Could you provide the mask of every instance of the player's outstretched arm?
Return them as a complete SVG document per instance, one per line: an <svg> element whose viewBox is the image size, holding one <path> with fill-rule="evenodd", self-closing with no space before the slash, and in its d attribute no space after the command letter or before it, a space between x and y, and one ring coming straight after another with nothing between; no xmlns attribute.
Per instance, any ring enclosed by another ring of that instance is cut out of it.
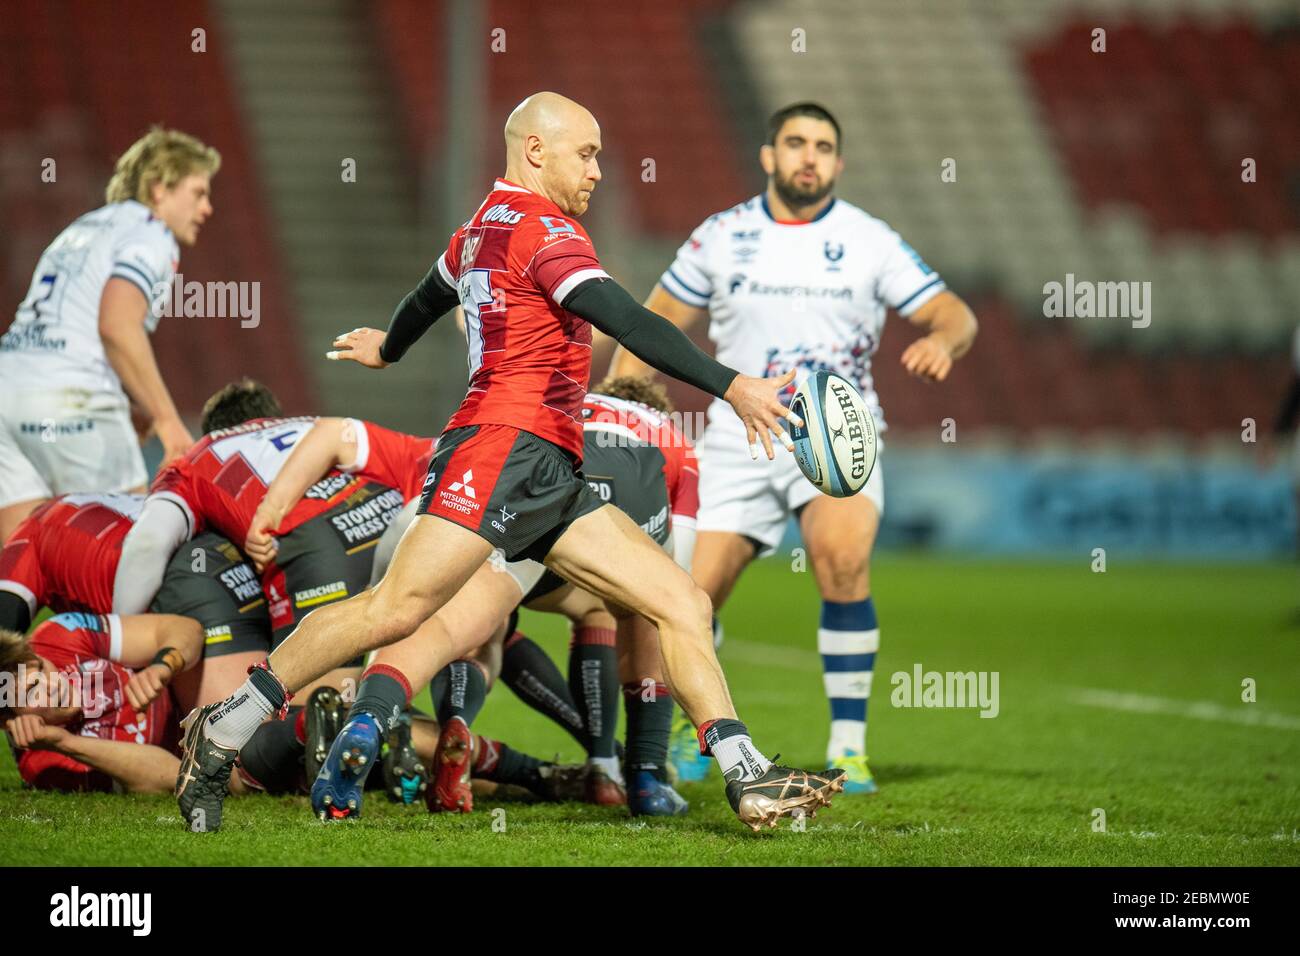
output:
<svg viewBox="0 0 1300 956"><path fill-rule="evenodd" d="M604 278L593 278L579 284L565 298L561 305L618 341L623 347L656 369L727 401L745 424L752 457L756 458L759 441L770 459L775 457L770 437L774 433L790 450L794 445L778 423L780 417L801 424L798 418L777 400L777 394L794 379L794 369L777 378L759 378L742 375L716 361L694 345L683 331L661 316L643 307L615 282Z"/></svg>
<svg viewBox="0 0 1300 956"><path fill-rule="evenodd" d="M16 748L54 751L72 758L111 777L128 792L143 793L165 793L173 790L179 767L179 758L159 746L81 736L72 733L61 726L46 724L40 716L29 714L8 720L6 730Z"/></svg>
<svg viewBox="0 0 1300 956"><path fill-rule="evenodd" d="M360 433L364 427L354 419L321 418L297 444L277 476L273 479L256 511L243 549L260 572L273 560L276 548L273 532L312 485L319 481L333 468L347 469L357 463Z"/></svg>
<svg viewBox="0 0 1300 956"><path fill-rule="evenodd" d="M689 331L707 318L707 310L690 305L673 296L665 290L661 284L657 283L644 303L645 308L662 316L679 329ZM632 376L652 378L657 370L620 345L616 349L611 361L609 373L611 377Z"/></svg>
<svg viewBox="0 0 1300 956"><path fill-rule="evenodd" d="M366 367L380 369L400 360L409 348L443 315L459 303L458 292L444 279L436 263L399 305L391 318L387 333L371 328L359 328L339 336L333 342L334 350L326 353L327 359L354 361Z"/></svg>
<svg viewBox="0 0 1300 956"><path fill-rule="evenodd" d="M188 451L194 440L182 422L159 370L145 327L149 304L138 287L124 278L109 278L100 301L99 330L107 358L129 396L148 416L164 448L163 466Z"/></svg>
<svg viewBox="0 0 1300 956"><path fill-rule="evenodd" d="M978 330L978 324L972 312L962 299L949 290L940 293L908 317L912 323L928 330L929 334L909 345L901 357L902 364L909 373L928 381L944 381L951 370L954 361L970 350Z"/></svg>
<svg viewBox="0 0 1300 956"><path fill-rule="evenodd" d="M147 610L163 581L167 565L176 549L191 536L189 518L172 499L151 494L146 500L139 516L124 540L114 580L112 612L120 614L142 614Z"/></svg>

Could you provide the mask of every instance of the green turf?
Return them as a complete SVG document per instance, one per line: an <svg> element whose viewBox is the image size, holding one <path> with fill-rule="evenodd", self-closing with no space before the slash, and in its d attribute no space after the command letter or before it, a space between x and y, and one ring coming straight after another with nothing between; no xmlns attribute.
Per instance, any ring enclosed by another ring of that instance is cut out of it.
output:
<svg viewBox="0 0 1300 956"><path fill-rule="evenodd" d="M883 630L871 716L871 756L882 791L873 797L841 797L800 834L787 828L755 836L738 825L726 805L715 769L710 782L682 788L693 807L686 819L642 823L616 810L481 802L474 815L453 819L370 799L362 820L328 827L312 820L304 798L231 800L222 833L185 833L171 799L22 793L9 757L0 758L0 848L10 864L737 864L831 864L1300 865L1300 657L1295 570L1288 566L1126 566L1113 560L1106 574L1092 574L1085 559L1074 566L975 562L881 555L873 570ZM749 570L723 615L729 639L720 654L739 710L764 750L794 764L818 765L828 725L815 640L817 601L812 579L778 558ZM1001 713L984 720L973 710L902 709L891 706L891 675L920 662L927 670L998 671ZM492 696L476 728L542 756L579 757L573 742L501 690ZM1133 694L1175 712L1136 712L1080 703L1080 689ZM556 620L526 614L524 628L556 655L563 654L564 630ZM1258 702L1241 702L1244 678L1256 681ZM1106 813L1106 833L1093 832L1094 808ZM504 833L494 830L493 806L504 808Z"/></svg>

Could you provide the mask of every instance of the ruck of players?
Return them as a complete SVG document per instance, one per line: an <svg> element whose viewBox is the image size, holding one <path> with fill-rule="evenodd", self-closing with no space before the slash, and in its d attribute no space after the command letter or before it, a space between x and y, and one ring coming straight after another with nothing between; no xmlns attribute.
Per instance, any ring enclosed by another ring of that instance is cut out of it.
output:
<svg viewBox="0 0 1300 956"><path fill-rule="evenodd" d="M601 127L583 105L545 91L528 97L505 119L503 171L400 304L375 303L376 325L339 333L324 358L356 364L356 389L367 388L438 320L462 323L469 370L465 400L417 437L356 418L285 416L270 382L232 381L207 400L197 436L183 425L165 382L187 370L158 368L148 338L159 321L149 306L219 203L211 197L220 154L187 134L155 128L120 157L103 206L74 221L44 251L0 350L0 716L26 786L59 791L174 792L185 828L208 833L251 810L230 797L297 793L322 822L364 818L367 800L387 800L436 813L470 813L483 795L623 807L633 816L681 816L691 809L673 784L708 779L716 762L723 800L754 831L826 808L837 794L869 795L880 787L868 764L867 712L881 627L868 569L884 508L882 410L870 369L890 308L920 331L901 357L910 374L941 384L977 334L969 308L895 231L834 193L846 150L835 117L819 104L797 103L774 114L759 159L768 187L758 196L709 216L684 242L643 304L606 272L581 221L600 181ZM716 652L723 638L717 615L749 562L775 550L791 520L798 523L823 604L806 632L821 656L831 721L824 762L808 769L781 765L737 710ZM475 723L490 693L511 694L572 737L586 757L567 766L476 732ZM704 437L695 445L678 429L660 374L712 396ZM557 662L520 628L521 608L567 618L572 637L567 661ZM830 247L845 297L757 295L753 285L796 290L826 269ZM618 342L607 374L592 376L593 329ZM165 457L150 481L139 444L156 433ZM814 479L792 451L810 439L827 480ZM733 233L746 234L746 280L735 281ZM686 331L709 324L716 359L694 346ZM866 819L871 802L856 797L837 810Z"/></svg>

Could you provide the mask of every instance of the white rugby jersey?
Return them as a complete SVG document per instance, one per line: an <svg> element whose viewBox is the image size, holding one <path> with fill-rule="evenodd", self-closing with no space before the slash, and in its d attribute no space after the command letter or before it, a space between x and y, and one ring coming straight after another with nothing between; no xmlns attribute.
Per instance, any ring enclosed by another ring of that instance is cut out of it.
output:
<svg viewBox="0 0 1300 956"><path fill-rule="evenodd" d="M800 224L774 219L763 194L706 219L683 245L660 281L664 289L687 304L710 310L709 336L717 345L717 360L750 376L773 376L797 368L796 380L781 397L787 403L807 375L824 367L856 383L880 430L885 427L869 364L880 342L887 306L907 317L945 288L944 282L889 225L842 199L834 199L815 220ZM743 433L743 424L720 398L709 409L709 427L725 426Z"/></svg>
<svg viewBox="0 0 1300 956"><path fill-rule="evenodd" d="M0 375L7 387L36 389L81 388L94 392L121 392L121 384L106 357L98 329L100 300L109 277L119 277L135 284L152 307L161 287L169 291L178 264L179 248L171 231L141 203L131 200L101 207L76 219L46 248L36 267L29 292L18 308L14 322L0 340ZM146 318L146 330L153 332L159 320L151 308Z"/></svg>

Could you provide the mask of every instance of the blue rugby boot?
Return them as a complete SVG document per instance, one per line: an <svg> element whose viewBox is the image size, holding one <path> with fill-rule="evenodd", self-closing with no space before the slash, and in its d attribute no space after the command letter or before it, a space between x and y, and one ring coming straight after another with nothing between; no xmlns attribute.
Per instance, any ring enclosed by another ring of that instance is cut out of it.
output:
<svg viewBox="0 0 1300 956"><path fill-rule="evenodd" d="M689 803L674 790L668 783L658 780L650 770L636 770L631 773L628 783L627 793L630 812L634 816L678 816L686 814L689 809Z"/></svg>
<svg viewBox="0 0 1300 956"><path fill-rule="evenodd" d="M312 787L311 802L314 813L323 821L343 819L360 815L365 780L376 761L380 746L381 732L376 718L368 714L359 714L350 719L335 739Z"/></svg>

